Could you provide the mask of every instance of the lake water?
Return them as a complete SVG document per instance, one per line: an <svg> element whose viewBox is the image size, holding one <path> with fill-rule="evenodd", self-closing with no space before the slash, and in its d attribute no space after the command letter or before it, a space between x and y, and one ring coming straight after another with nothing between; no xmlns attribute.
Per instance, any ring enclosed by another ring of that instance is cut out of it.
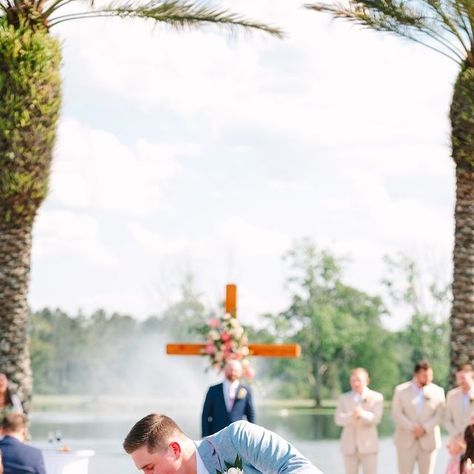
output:
<svg viewBox="0 0 474 474"><path fill-rule="evenodd" d="M33 443L40 447L48 447L48 433L61 430L63 441L73 449L94 449L96 454L91 460L89 474L125 474L137 472L129 457L123 453L121 446L122 440L136 420L154 410L138 411L122 410L118 413L66 412L33 412L32 417L31 432ZM331 415L314 415L308 410L290 410L266 409L258 407L258 423L276 432L292 442L295 446L326 474L343 474L342 461L338 446L339 428L335 426ZM169 404L166 409L160 403L160 410L174 418L185 432L193 439L199 439L199 406ZM393 425L388 413L384 418L380 427L381 441L381 448L379 456L379 474L396 474L396 460L395 449L391 436ZM444 447L439 454L435 474L443 474L448 460L446 449Z"/></svg>

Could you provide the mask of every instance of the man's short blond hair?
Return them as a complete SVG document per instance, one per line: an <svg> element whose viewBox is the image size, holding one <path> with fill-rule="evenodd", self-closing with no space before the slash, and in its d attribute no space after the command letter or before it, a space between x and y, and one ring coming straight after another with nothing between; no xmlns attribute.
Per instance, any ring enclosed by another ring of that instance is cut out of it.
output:
<svg viewBox="0 0 474 474"><path fill-rule="evenodd" d="M152 413L138 421L132 428L126 437L123 443L123 448L129 455L143 446L146 446L149 453L166 450L169 442L172 437L177 434L183 436L184 434L175 421L165 415L156 413Z"/></svg>
<svg viewBox="0 0 474 474"><path fill-rule="evenodd" d="M351 375L355 374L360 373L364 374L366 377L368 381L369 379L369 375L368 371L364 368L360 367L356 367L358 368L354 368L351 372Z"/></svg>

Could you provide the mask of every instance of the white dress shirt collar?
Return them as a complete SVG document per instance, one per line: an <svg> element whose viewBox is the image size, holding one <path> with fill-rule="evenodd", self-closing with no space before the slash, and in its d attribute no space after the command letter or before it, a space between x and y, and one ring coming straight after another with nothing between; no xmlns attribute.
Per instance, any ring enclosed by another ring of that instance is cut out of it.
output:
<svg viewBox="0 0 474 474"><path fill-rule="evenodd" d="M366 388L365 387L361 393L360 393L353 391L352 392L352 396L356 404L362 404L363 401L366 400L368 393L368 389Z"/></svg>
<svg viewBox="0 0 474 474"><path fill-rule="evenodd" d="M196 474L209 474L209 473L207 469L204 464L202 459L197 448L196 448L195 454L196 452Z"/></svg>

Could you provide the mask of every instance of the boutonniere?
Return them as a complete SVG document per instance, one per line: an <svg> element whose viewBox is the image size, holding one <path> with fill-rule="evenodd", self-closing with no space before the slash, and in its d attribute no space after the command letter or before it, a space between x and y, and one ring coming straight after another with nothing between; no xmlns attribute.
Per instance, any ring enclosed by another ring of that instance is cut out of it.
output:
<svg viewBox="0 0 474 474"><path fill-rule="evenodd" d="M367 397L363 397L362 400L363 403L367 403L368 399Z"/></svg>
<svg viewBox="0 0 474 474"><path fill-rule="evenodd" d="M246 397L247 393L247 390L243 387L241 387L238 391L236 398L238 399L242 399Z"/></svg>
<svg viewBox="0 0 474 474"><path fill-rule="evenodd" d="M224 461L225 467L226 465L226 470L224 471L216 470L216 474L243 474L243 464L242 459L238 454L233 464L230 463L226 461Z"/></svg>
<svg viewBox="0 0 474 474"><path fill-rule="evenodd" d="M474 403L474 395L470 395L469 401L471 404Z"/></svg>
<svg viewBox="0 0 474 474"><path fill-rule="evenodd" d="M427 400L427 401L431 399L430 395L425 392L423 392L423 397L424 395L425 400Z"/></svg>

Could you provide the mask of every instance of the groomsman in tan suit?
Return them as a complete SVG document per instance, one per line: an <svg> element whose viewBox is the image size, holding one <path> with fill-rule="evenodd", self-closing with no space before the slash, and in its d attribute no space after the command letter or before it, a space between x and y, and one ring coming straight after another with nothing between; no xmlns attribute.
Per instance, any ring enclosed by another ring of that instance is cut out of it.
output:
<svg viewBox="0 0 474 474"><path fill-rule="evenodd" d="M456 442L463 439L464 431L467 426L473 422L474 416L474 384L473 369L470 364L461 365L456 373L456 379L457 387L451 390L447 393L446 410L444 424L450 436L450 442Z"/></svg>
<svg viewBox="0 0 474 474"><path fill-rule="evenodd" d="M419 474L433 474L434 470L437 452L441 445L441 441L439 424L443 421L445 397L443 389L432 382L433 372L430 364L426 361L419 361L415 366L413 379L396 387L392 403L392 411L396 426L395 433L395 442L397 450L398 464L398 474L413 474L415 464L418 463Z"/></svg>
<svg viewBox="0 0 474 474"><path fill-rule="evenodd" d="M377 468L378 438L376 426L380 423L383 411L383 395L368 388L369 380L368 372L363 368L357 368L352 371L350 378L351 391L342 395L339 399L335 415L335 423L343 428L341 439L340 448L343 455L346 474L359 474L359 466L362 466L364 474L376 474Z"/></svg>

